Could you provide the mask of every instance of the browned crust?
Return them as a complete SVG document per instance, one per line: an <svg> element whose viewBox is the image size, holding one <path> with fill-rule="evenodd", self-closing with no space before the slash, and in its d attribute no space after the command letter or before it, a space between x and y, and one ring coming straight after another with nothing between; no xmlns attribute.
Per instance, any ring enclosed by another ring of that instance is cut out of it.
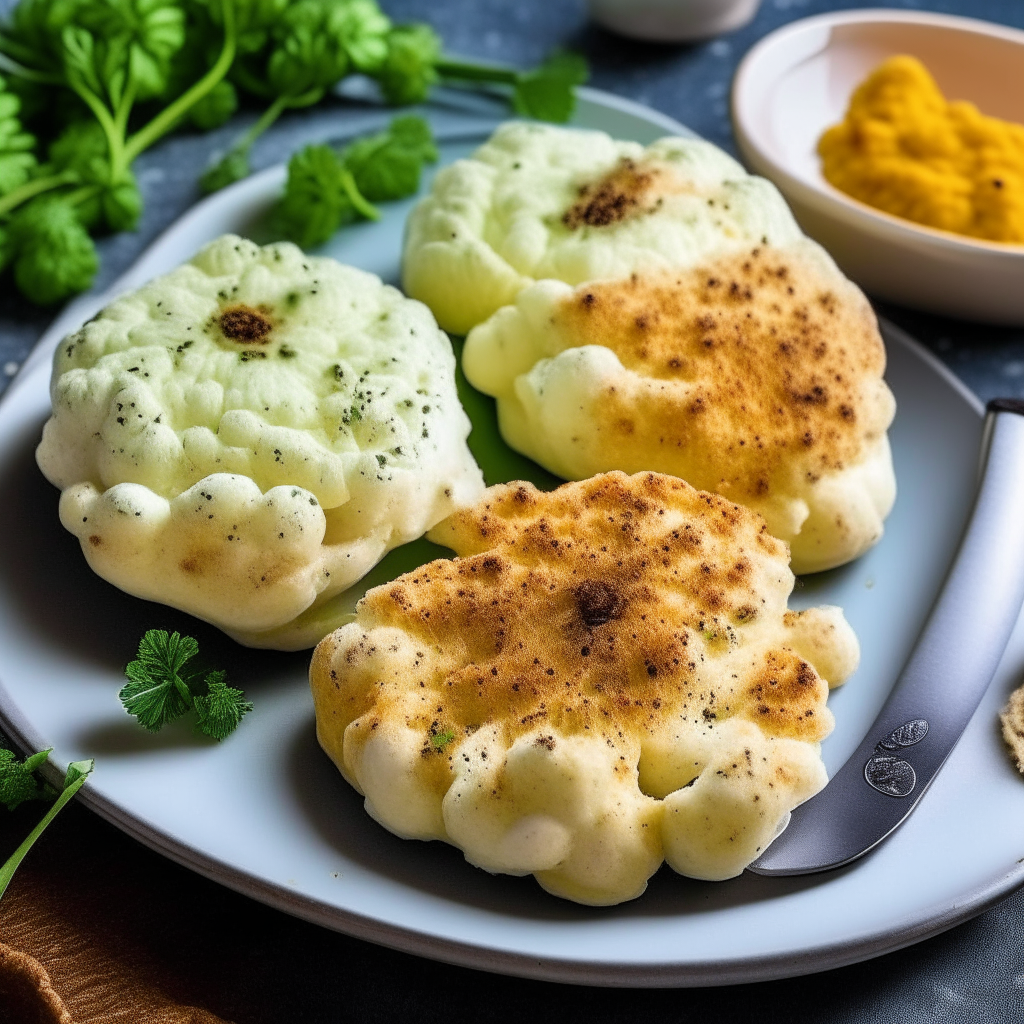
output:
<svg viewBox="0 0 1024 1024"><path fill-rule="evenodd" d="M623 733L636 737L670 728L708 728L736 714L755 722L765 734L817 741L828 733L827 686L812 667L778 640L788 586L787 552L753 512L664 475L609 473L545 493L524 482L493 487L477 507L453 515L434 535L463 556L435 561L369 592L358 608L364 633L338 664L337 633L320 644L311 671L324 687L336 687L341 718L371 730L397 714L424 734L423 755L444 772L451 754L438 739L471 734L483 725L499 725L509 743L523 733L542 730L542 736L597 734L617 744ZM414 667L392 686L348 687L339 678L378 654L372 627L400 627L418 648ZM761 613L776 616L772 642L741 645L744 633L773 627ZM410 715L408 695L423 708Z"/></svg>
<svg viewBox="0 0 1024 1024"><path fill-rule="evenodd" d="M609 443L642 446L643 451L672 450L693 464L690 482L740 499L767 497L772 491L839 471L862 460L888 427L893 404L879 399L878 384L885 367L884 348L873 313L861 293L837 273L825 274L808 256L762 246L684 272L579 286L554 315L564 349L597 343L613 350L625 367L645 380L640 390L611 385L594 406Z"/></svg>

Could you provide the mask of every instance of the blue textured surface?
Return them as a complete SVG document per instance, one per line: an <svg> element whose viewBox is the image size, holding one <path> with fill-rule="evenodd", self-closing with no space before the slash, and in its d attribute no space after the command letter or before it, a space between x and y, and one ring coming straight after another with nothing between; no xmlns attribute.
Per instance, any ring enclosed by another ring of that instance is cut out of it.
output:
<svg viewBox="0 0 1024 1024"><path fill-rule="evenodd" d="M1020 891L972 922L928 942L878 960L815 977L738 988L681 992L628 992L581 989L507 979L436 965L318 930L186 875L83 813L67 818L67 840L103 843L111 855L129 858L183 893L163 928L202 934L197 945L215 956L243 941L247 952L235 971L221 979L207 1005L239 1022L452 1020L495 1021L806 1022L813 1024L862 1024L938 1022L992 1024L1024 1018L1024 894ZM581 49L593 62L593 84L648 104L675 117L727 149L734 150L728 115L728 89L736 64L753 42L783 23L836 7L867 7L873 4L838 4L815 0L765 0L755 22L737 33L695 46L662 46L629 42L587 25L584 4L566 0L387 0L382 4L396 20L431 20L452 52L524 65L536 62L557 45ZM256 114L247 114L217 133L175 136L145 155L136 165L147 203L140 231L104 240L101 284L111 282L161 230L196 200L195 173ZM885 306L879 309L928 345L984 400L998 394L1024 396L1024 331L983 327ZM0 391L50 319L14 297L8 279L0 287ZM258 143L253 159L257 168L280 161L302 142L330 134L330 107L289 117ZM1023 0L950 0L932 3L897 2L890 6L965 14L1024 28Z"/></svg>

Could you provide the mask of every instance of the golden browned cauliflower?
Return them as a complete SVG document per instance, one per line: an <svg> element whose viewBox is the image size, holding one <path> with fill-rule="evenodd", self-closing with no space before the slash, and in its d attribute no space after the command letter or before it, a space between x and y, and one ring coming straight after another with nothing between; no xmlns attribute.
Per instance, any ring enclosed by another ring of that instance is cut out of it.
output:
<svg viewBox="0 0 1024 1024"><path fill-rule="evenodd" d="M832 730L827 688L847 678L858 662L858 644L838 607L786 610L793 583L786 546L772 537L758 514L666 475L610 473L544 493L522 482L491 487L476 506L451 516L429 534L459 557L436 561L366 594L355 621L322 640L310 669L320 743L381 824L402 837L445 840L461 848L470 862L492 872L533 874L548 891L586 904L612 904L638 896L664 859L680 874L720 880L739 874L786 825L791 809L821 789L827 781L818 742Z"/></svg>

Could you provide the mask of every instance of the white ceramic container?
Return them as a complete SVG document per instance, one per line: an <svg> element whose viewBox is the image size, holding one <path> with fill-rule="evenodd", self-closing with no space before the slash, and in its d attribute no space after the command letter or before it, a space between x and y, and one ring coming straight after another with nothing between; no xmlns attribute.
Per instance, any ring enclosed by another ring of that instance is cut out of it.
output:
<svg viewBox="0 0 1024 1024"><path fill-rule="evenodd" d="M590 14L596 22L616 33L633 38L664 42L673 42L703 39L740 28L753 19L761 0L589 0Z"/></svg>
<svg viewBox="0 0 1024 1024"><path fill-rule="evenodd" d="M774 181L785 195L804 230L824 245L851 278L873 295L923 310L991 323L1024 325L1024 247L977 240L921 226L869 207L833 188L822 176L815 145L823 130L842 119L852 91L885 57L903 53L918 57L929 69L948 98L971 100L986 114L1024 124L1024 32L976 20L935 14L888 10L840 11L795 22L762 39L745 57L736 74L732 92L732 110L738 146L750 168Z"/></svg>

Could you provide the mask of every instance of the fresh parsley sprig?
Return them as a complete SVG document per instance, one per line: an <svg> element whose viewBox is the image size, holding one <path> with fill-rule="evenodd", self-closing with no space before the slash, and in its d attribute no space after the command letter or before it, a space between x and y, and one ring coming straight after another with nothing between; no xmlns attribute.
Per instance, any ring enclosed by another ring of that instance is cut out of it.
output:
<svg viewBox="0 0 1024 1024"><path fill-rule="evenodd" d="M0 803L11 810L30 800L55 800L39 823L0 868L0 898L4 894L14 874L35 842L60 811L74 796L84 784L95 764L91 759L70 763L60 794L47 784L39 781L35 773L47 759L53 749L48 749L32 755L20 762L10 750L0 749Z"/></svg>
<svg viewBox="0 0 1024 1024"><path fill-rule="evenodd" d="M206 131L225 123L245 95L264 107L261 116L202 178L202 188L211 192L249 174L249 154L256 139L286 110L317 104L350 74L364 74L376 80L387 104L404 105L423 102L436 82L478 84L505 90L517 114L562 122L572 115L575 87L587 78L586 64L579 55L558 54L529 72L445 58L440 37L426 24L393 25L374 0L19 0L0 29L0 274L10 271L19 290L34 303L53 304L89 287L99 266L92 235L134 229L143 207L133 170L134 160L167 133L186 124ZM342 174L351 208L368 217L375 199Z"/></svg>
<svg viewBox="0 0 1024 1024"><path fill-rule="evenodd" d="M394 119L385 131L356 140L340 152L327 145L310 145L296 153L290 160L285 191L272 216L273 225L280 234L307 249L322 244L342 225L361 219L377 219L380 215L374 203L393 201L414 194L418 191L423 165L437 161L438 154L428 122L418 116L406 115Z"/></svg>
<svg viewBox="0 0 1024 1024"><path fill-rule="evenodd" d="M510 104L519 115L564 123L571 118L575 104L574 88L587 80L589 72L585 58L575 53L557 52L537 69L523 70L444 58L440 36L427 24L392 25L372 0L300 0L289 5L259 51L238 57L231 78L249 94L271 101L261 117L200 180L204 191L214 191L249 174L249 154L257 138L287 109L313 105L348 74L362 73L376 80L386 102L395 106L425 102L433 85L444 80L510 87Z"/></svg>
<svg viewBox="0 0 1024 1024"><path fill-rule="evenodd" d="M59 90L47 95L47 128L57 123L60 134L50 145L47 161L36 150L27 164L23 144L30 136L10 121L21 112L6 99L0 106L0 232L0 272L9 264L19 289L33 302L50 305L90 286L99 264L89 231L132 229L143 207L131 167L140 154L173 128L227 76L236 55L235 6L245 0L211 0L221 5L222 27L218 56L188 87L155 113L172 80L172 69L185 43L187 18L183 0L20 0L9 24L0 30L0 57L7 76L19 78L23 88ZM72 121L61 129L64 111L72 111Z"/></svg>
<svg viewBox="0 0 1024 1024"><path fill-rule="evenodd" d="M253 707L242 691L227 685L225 671L205 671L194 662L200 648L196 640L178 633L153 629L146 632L139 645L137 658L125 666L127 681L118 694L126 711L146 729L154 731L194 710L196 731L218 741L226 738Z"/></svg>

